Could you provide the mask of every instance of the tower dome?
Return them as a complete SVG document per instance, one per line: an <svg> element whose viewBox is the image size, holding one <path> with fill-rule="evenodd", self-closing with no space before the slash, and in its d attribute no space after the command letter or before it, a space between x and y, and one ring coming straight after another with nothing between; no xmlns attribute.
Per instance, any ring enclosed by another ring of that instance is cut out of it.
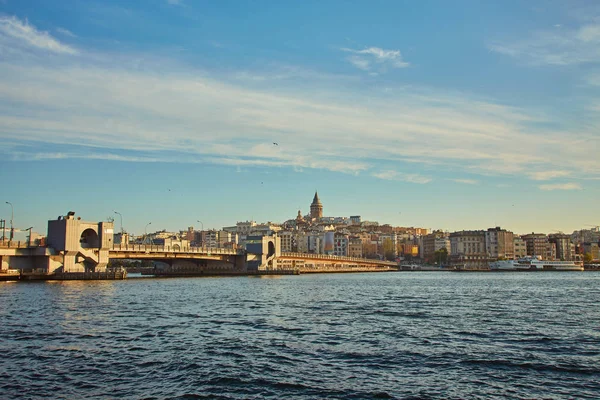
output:
<svg viewBox="0 0 600 400"><path fill-rule="evenodd" d="M323 206L318 196L318 194L316 190L313 200L312 204L310 206L310 214L311 218L319 219L323 217Z"/></svg>

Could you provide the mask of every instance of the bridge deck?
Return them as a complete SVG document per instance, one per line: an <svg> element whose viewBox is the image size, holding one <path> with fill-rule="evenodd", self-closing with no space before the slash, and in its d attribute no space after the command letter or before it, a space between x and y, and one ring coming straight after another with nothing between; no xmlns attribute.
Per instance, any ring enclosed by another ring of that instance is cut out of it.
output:
<svg viewBox="0 0 600 400"><path fill-rule="evenodd" d="M386 266L392 267L396 267L399 265L395 262L385 261L381 260L350 257L328 255L320 254L300 253L286 252L282 252L278 259L285 259L325 261L329 262L352 263L366 264Z"/></svg>
<svg viewBox="0 0 600 400"><path fill-rule="evenodd" d="M245 254L245 250L241 249L216 248L198 247L187 247L181 248L177 246L142 245L136 244L123 244L125 245L116 244L109 250L111 255L114 254L124 253L153 254L163 254L167 253L191 255L241 255Z"/></svg>

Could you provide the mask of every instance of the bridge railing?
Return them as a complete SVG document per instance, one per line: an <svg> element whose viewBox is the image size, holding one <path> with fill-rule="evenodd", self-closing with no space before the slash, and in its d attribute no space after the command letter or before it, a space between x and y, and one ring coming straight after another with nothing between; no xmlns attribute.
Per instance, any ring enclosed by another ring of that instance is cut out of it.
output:
<svg viewBox="0 0 600 400"><path fill-rule="evenodd" d="M389 265L391 266L395 266L398 264L395 262L385 261L381 260L360 258L354 257L338 256L322 254L307 253L287 252L282 252L280 257L303 258L326 260L349 261L357 262Z"/></svg>
<svg viewBox="0 0 600 400"><path fill-rule="evenodd" d="M216 248L206 247L185 247L173 246L155 245L133 244L113 244L112 249L114 251L123 251L146 252L163 252L184 253L215 254L237 255L245 253L243 249Z"/></svg>
<svg viewBox="0 0 600 400"><path fill-rule="evenodd" d="M18 241L12 240L14 241L0 239L0 247L9 248L23 248L36 247L40 247L40 246L33 243L31 243L27 241Z"/></svg>

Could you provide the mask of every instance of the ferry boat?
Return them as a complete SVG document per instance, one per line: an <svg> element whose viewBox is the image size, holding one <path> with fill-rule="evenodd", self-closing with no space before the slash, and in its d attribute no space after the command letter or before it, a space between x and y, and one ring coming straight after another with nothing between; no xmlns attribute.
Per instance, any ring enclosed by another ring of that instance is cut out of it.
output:
<svg viewBox="0 0 600 400"><path fill-rule="evenodd" d="M490 270L495 271L584 271L583 263L580 261L556 261L542 260L538 257L526 257L516 260L503 260L490 263Z"/></svg>

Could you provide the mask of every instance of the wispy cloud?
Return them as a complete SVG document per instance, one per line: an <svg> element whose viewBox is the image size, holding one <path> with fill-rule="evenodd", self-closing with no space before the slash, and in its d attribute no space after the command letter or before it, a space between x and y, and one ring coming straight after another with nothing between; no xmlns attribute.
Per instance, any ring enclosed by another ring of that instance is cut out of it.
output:
<svg viewBox="0 0 600 400"><path fill-rule="evenodd" d="M594 73L596 74L591 74L586 77L586 81L591 85L594 86L600 86L600 73Z"/></svg>
<svg viewBox="0 0 600 400"><path fill-rule="evenodd" d="M25 47L56 53L67 54L77 54L77 50L67 45L60 42L54 38L47 32L40 31L26 21L22 21L16 17L0 16L0 48L12 47L16 46Z"/></svg>
<svg viewBox="0 0 600 400"><path fill-rule="evenodd" d="M425 184L431 182L432 178L428 177L418 174L410 174L400 173L394 170L385 170L378 172L372 173L372 177L373 176L380 179L389 180L400 181L419 184Z"/></svg>
<svg viewBox="0 0 600 400"><path fill-rule="evenodd" d="M451 181L458 183L471 185L475 185L479 183L479 181L472 179L451 179Z"/></svg>
<svg viewBox="0 0 600 400"><path fill-rule="evenodd" d="M67 29L60 27L55 29L57 30L56 31L61 34L66 36L74 38L77 37L76 35Z"/></svg>
<svg viewBox="0 0 600 400"><path fill-rule="evenodd" d="M555 178L559 178L569 176L572 174L568 171L562 170L548 170L546 171L540 171L534 172L529 174L529 177L533 180L541 181L554 179Z"/></svg>
<svg viewBox="0 0 600 400"><path fill-rule="evenodd" d="M183 0L167 0L167 3L171 5L181 5L183 4Z"/></svg>
<svg viewBox="0 0 600 400"><path fill-rule="evenodd" d="M515 58L525 63L537 65L570 65L600 62L600 22L589 22L574 28L565 28L533 32L529 37L510 40L503 40L490 43L487 47L492 51Z"/></svg>
<svg viewBox="0 0 600 400"><path fill-rule="evenodd" d="M427 184L435 177L430 169L418 169L423 165L443 166L444 171L469 171L469 175L489 173L520 177L544 171L570 171L575 176L600 177L600 166L591 148L598 148L600 140L595 129L570 132L547 130L553 121L542 120L543 130L537 126L538 118L523 110L466 95L413 87L397 88L387 94L367 89L351 81L323 83L323 79L311 74L302 74L302 79L256 80L240 79L231 73L200 71L158 61L155 68L150 60L142 71L127 57L93 52L87 49L75 61L68 53L60 53L61 63L48 63L43 59L7 60L0 64L0 141L13 143L12 147L0 149L0 155L14 155L14 143L35 143L39 146L20 150L20 158L40 153L39 145L58 144L64 157L121 157L132 162L158 159L175 162L207 162L235 167L255 166L300 169L323 169L351 174L368 174L381 179ZM409 163L411 174L399 173ZM77 146L88 149L84 152L72 151ZM116 149L120 155L110 155Z"/></svg>
<svg viewBox="0 0 600 400"><path fill-rule="evenodd" d="M360 69L365 71L369 71L376 68L380 71L384 71L388 68L407 68L410 64L404 61L399 50L387 50L375 47L371 47L362 50L358 50L347 48L341 48L342 51L352 53L347 59L351 64Z"/></svg>
<svg viewBox="0 0 600 400"><path fill-rule="evenodd" d="M563 184L557 183L559 184L547 184L541 185L540 184L539 189L546 191L563 190L581 190L582 188L580 184L578 183L561 183Z"/></svg>

